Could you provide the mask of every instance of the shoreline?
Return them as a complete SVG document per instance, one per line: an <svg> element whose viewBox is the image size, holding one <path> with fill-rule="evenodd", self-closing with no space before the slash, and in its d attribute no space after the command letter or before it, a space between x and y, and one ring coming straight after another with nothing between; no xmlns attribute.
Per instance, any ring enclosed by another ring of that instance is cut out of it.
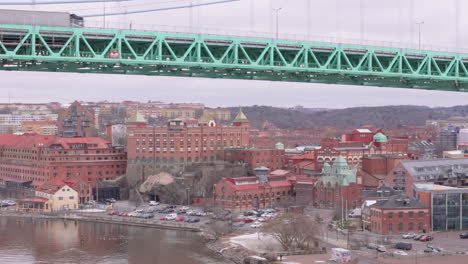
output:
<svg viewBox="0 0 468 264"><path fill-rule="evenodd" d="M163 221L154 222L150 222L146 219L126 218L114 216L103 216L81 215L76 214L66 215L59 215L55 216L51 215L35 214L26 213L8 212L6 215L5 212L0 212L0 216L10 217L33 218L52 219L61 220L80 221L89 222L104 223L125 225L132 226L145 227L163 229L179 231L197 232L203 232L204 228L201 226L196 226L192 224L184 223L163 222Z"/></svg>
<svg viewBox="0 0 468 264"><path fill-rule="evenodd" d="M204 233L205 229L204 226L195 226L192 224L184 223L162 222L164 221L153 222L149 222L145 219L125 218L114 216L78 215L79 214L63 215L46 215L42 214L20 213L13 211L6 212L1 210L0 217L11 217L31 219L48 219L57 220L76 221L113 224L161 229L179 231L198 233L204 244L207 249L228 263L242 264L245 257L250 256L255 253L239 245L234 245L225 239L231 236L227 235L215 241L208 239L207 238Z"/></svg>

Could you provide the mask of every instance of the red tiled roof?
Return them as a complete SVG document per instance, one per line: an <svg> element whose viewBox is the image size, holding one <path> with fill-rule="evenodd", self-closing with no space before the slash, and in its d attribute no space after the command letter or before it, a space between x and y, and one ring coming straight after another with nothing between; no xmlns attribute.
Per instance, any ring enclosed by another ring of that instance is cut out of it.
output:
<svg viewBox="0 0 468 264"><path fill-rule="evenodd" d="M47 193L52 194L54 194L64 186L66 185L66 183L60 180L50 180L44 183L36 189L38 191Z"/></svg>
<svg viewBox="0 0 468 264"><path fill-rule="evenodd" d="M273 188L282 187L289 187L293 185L288 181L270 181L272 182L268 182L268 185Z"/></svg>
<svg viewBox="0 0 468 264"><path fill-rule="evenodd" d="M35 196L37 197L29 197L17 200L20 202L26 202L41 203L45 203L50 200L49 199L44 197L39 197Z"/></svg>
<svg viewBox="0 0 468 264"><path fill-rule="evenodd" d="M32 133L28 133L21 135L13 135L9 134L5 135L0 135L0 144L9 147L13 147L26 148L40 145L40 144L46 147L53 145L61 145L65 149L70 149L71 144L87 144L87 148L96 148L103 149L108 148L110 142L104 139L95 137L60 138L55 136L45 135L40 135ZM91 146L88 144L94 144L97 146Z"/></svg>

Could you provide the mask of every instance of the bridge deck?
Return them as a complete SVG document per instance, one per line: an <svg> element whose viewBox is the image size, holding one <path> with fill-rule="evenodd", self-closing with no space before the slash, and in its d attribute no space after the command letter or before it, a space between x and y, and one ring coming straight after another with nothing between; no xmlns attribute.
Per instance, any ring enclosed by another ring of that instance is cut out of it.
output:
<svg viewBox="0 0 468 264"><path fill-rule="evenodd" d="M468 91L468 54L412 50L352 45L308 42L193 34L104 29L47 27L22 25L0 25L0 70L14 70L122 74L175 76L282 81L361 85L458 91Z"/></svg>

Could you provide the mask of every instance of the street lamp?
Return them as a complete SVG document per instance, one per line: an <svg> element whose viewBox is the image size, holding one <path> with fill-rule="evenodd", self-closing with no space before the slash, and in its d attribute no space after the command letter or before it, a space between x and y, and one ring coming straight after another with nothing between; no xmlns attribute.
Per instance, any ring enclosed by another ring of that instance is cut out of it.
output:
<svg viewBox="0 0 468 264"><path fill-rule="evenodd" d="M420 51L421 47L421 25L424 24L424 21L420 21L422 22L416 22L416 23L418 26L418 48Z"/></svg>
<svg viewBox="0 0 468 264"><path fill-rule="evenodd" d="M280 8L276 8L272 9L276 12L276 40L278 40L279 24L279 11L283 10L282 9L281 6Z"/></svg>

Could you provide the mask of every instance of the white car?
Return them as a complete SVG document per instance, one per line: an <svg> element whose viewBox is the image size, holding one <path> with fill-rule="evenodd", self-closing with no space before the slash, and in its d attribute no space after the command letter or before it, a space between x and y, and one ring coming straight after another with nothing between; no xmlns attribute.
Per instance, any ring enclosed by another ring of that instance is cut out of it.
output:
<svg viewBox="0 0 468 264"><path fill-rule="evenodd" d="M159 202L154 201L150 201L149 204L151 206L155 206L159 205Z"/></svg>
<svg viewBox="0 0 468 264"><path fill-rule="evenodd" d="M406 256L409 254L403 251L399 250L392 253L395 255Z"/></svg>
<svg viewBox="0 0 468 264"><path fill-rule="evenodd" d="M386 252L386 250L385 246L381 245L378 245L376 248L377 251L380 252Z"/></svg>
<svg viewBox="0 0 468 264"><path fill-rule="evenodd" d="M250 227L255 228L257 228L262 226L262 223L258 222L254 222L251 226L250 224Z"/></svg>
<svg viewBox="0 0 468 264"><path fill-rule="evenodd" d="M410 239L416 236L418 234L412 233L406 233L408 234L404 234L402 237L405 239Z"/></svg>
<svg viewBox="0 0 468 264"><path fill-rule="evenodd" d="M177 214L169 214L165 216L165 220L175 220L177 218Z"/></svg>

